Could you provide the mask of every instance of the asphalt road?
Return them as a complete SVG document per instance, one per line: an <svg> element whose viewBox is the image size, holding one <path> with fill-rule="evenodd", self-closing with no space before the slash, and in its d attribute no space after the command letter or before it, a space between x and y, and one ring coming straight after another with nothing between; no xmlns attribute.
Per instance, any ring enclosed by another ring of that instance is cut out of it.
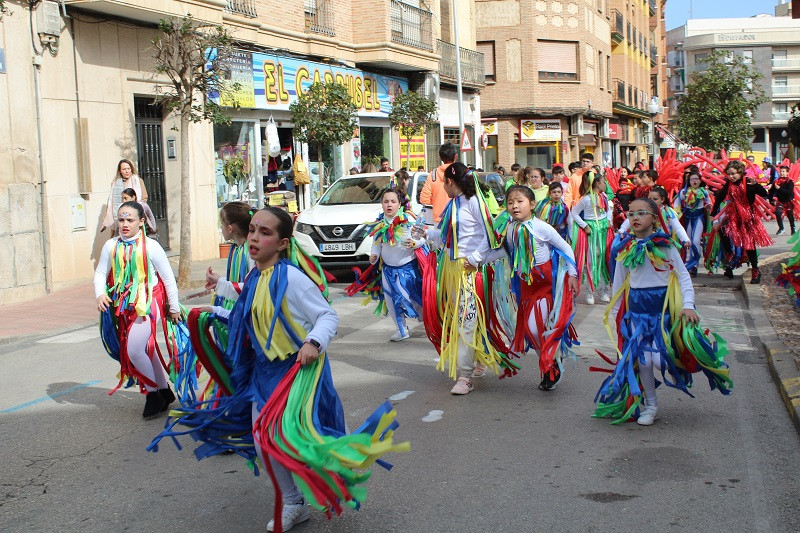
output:
<svg viewBox="0 0 800 533"><path fill-rule="evenodd" d="M447 392L453 383L434 369L436 354L416 322L411 339L401 343L387 342L393 330L388 319L377 319L355 299L345 299L339 284L332 290L340 320L339 334L330 351L334 376L350 427L356 427L383 399L393 398L401 425L395 438L412 442L412 452L390 457L395 466L391 472L376 468L368 483L368 499L359 512L348 509L330 522L317 512L299 531L800 531L800 501L796 498L800 476L800 441L772 382L763 356L753 348L751 326L738 291L699 288L697 302L705 322L728 340L735 392L725 398L698 379L693 399L677 391L660 389L660 419L650 428L629 424L618 427L592 417L594 395L603 375L588 372L590 364L601 364L593 348L611 348L601 323L603 307L579 305L576 321L582 345L555 392L539 392L535 361L524 361L522 374L502 381L488 375L468 397L453 397ZM0 349L0 486L0 531L264 531L272 514L273 494L267 476L255 478L240 458L227 456L195 461L191 439L182 439L182 452L165 440L157 454L144 451L164 420L142 421L143 396L126 389L109 396L118 367L103 351L95 327L72 333Z"/></svg>

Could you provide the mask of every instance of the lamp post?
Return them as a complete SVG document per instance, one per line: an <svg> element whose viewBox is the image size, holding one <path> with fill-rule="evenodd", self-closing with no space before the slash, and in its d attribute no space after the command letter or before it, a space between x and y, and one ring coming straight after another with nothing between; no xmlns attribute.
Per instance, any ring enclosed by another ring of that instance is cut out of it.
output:
<svg viewBox="0 0 800 533"><path fill-rule="evenodd" d="M655 117L661 112L661 108L659 100L657 96L653 96L651 100L648 104L647 109L651 117L652 139L652 163L650 168L654 168L657 157L657 144L656 140Z"/></svg>

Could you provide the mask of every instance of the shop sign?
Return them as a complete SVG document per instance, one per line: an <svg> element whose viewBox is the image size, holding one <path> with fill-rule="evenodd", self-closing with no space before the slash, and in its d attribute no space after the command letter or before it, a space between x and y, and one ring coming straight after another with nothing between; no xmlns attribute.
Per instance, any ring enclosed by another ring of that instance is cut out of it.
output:
<svg viewBox="0 0 800 533"><path fill-rule="evenodd" d="M268 110L289 110L290 104L297 100L298 95L316 82L334 82L344 85L348 91L360 117L387 117L391 110L393 98L397 95L408 91L408 81L402 78L370 73L361 70L263 53L240 51L232 60L231 77L240 83L241 87L235 96L240 107ZM247 78L243 71L248 64L247 55L251 66L250 77L252 81L244 84L240 78ZM232 105L233 98L220 103L222 105Z"/></svg>
<svg viewBox="0 0 800 533"><path fill-rule="evenodd" d="M237 102L240 107L247 108L254 108L255 106L252 54L250 52L235 50L226 62L226 67L230 70L230 84L238 84L237 88L224 94L220 99L220 105L231 107Z"/></svg>
<svg viewBox="0 0 800 533"><path fill-rule="evenodd" d="M663 149L668 149L675 148L675 142L673 138L669 137L665 137L659 144L660 148Z"/></svg>
<svg viewBox="0 0 800 533"><path fill-rule="evenodd" d="M621 124L615 124L611 123L609 126L609 139L613 139L617 140L621 139Z"/></svg>
<svg viewBox="0 0 800 533"><path fill-rule="evenodd" d="M409 142L409 138L400 134L399 139L400 167L405 167L409 172L414 172L420 166L425 167L425 135L412 135Z"/></svg>
<svg viewBox="0 0 800 533"><path fill-rule="evenodd" d="M498 135L498 125L497 121L492 121L486 122L482 123L483 131L486 135Z"/></svg>
<svg viewBox="0 0 800 533"><path fill-rule="evenodd" d="M556 142L561 141L561 124L560 120L544 120L524 119L520 121L520 131L519 138L520 142Z"/></svg>

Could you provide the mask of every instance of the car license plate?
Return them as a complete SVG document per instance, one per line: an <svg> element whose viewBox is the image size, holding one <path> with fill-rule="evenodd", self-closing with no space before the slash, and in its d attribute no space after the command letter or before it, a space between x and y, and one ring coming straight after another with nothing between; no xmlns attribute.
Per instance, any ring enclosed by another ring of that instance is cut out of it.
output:
<svg viewBox="0 0 800 533"><path fill-rule="evenodd" d="M337 243L324 243L320 244L320 252L356 252L356 244L353 242L339 242Z"/></svg>

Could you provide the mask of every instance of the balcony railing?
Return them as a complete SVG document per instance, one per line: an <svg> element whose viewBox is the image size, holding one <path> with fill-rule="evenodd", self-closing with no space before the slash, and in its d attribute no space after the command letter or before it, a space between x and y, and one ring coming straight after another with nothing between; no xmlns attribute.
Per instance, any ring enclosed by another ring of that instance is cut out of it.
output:
<svg viewBox="0 0 800 533"><path fill-rule="evenodd" d="M433 52L432 12L405 3L399 0L391 0L391 38L392 42L426 50Z"/></svg>
<svg viewBox="0 0 800 533"><path fill-rule="evenodd" d="M461 71L462 83L473 86L478 86L483 87L485 83L484 56L483 53L461 47L460 49ZM455 83L457 79L456 72L456 48L454 44L441 40L437 40L437 52L441 57L439 64L439 72L440 78L444 81L449 81Z"/></svg>
<svg viewBox="0 0 800 533"><path fill-rule="evenodd" d="M332 0L305 0L305 15L306 31L331 36L335 36L334 22L332 6Z"/></svg>
<svg viewBox="0 0 800 533"><path fill-rule="evenodd" d="M772 117L773 121L788 121L791 117L792 116L791 112L787 111L773 111L772 113Z"/></svg>
<svg viewBox="0 0 800 533"><path fill-rule="evenodd" d="M618 44L622 42L625 38L624 33L624 17L622 13L617 9L612 9L612 15L611 38L614 42Z"/></svg>
<svg viewBox="0 0 800 533"><path fill-rule="evenodd" d="M657 50L658 50L656 45L650 45L650 58L651 66L655 66L658 62L658 55Z"/></svg>
<svg viewBox="0 0 800 533"><path fill-rule="evenodd" d="M795 69L800 69L800 59L774 58L772 60L772 67L776 69L788 68Z"/></svg>
<svg viewBox="0 0 800 533"><path fill-rule="evenodd" d="M772 95L777 97L786 96L786 97L793 96L800 96L800 85L772 85Z"/></svg>
<svg viewBox="0 0 800 533"><path fill-rule="evenodd" d="M255 0L227 0L227 5L225 10L228 12L246 16L247 17L255 18L257 15L255 4Z"/></svg>

